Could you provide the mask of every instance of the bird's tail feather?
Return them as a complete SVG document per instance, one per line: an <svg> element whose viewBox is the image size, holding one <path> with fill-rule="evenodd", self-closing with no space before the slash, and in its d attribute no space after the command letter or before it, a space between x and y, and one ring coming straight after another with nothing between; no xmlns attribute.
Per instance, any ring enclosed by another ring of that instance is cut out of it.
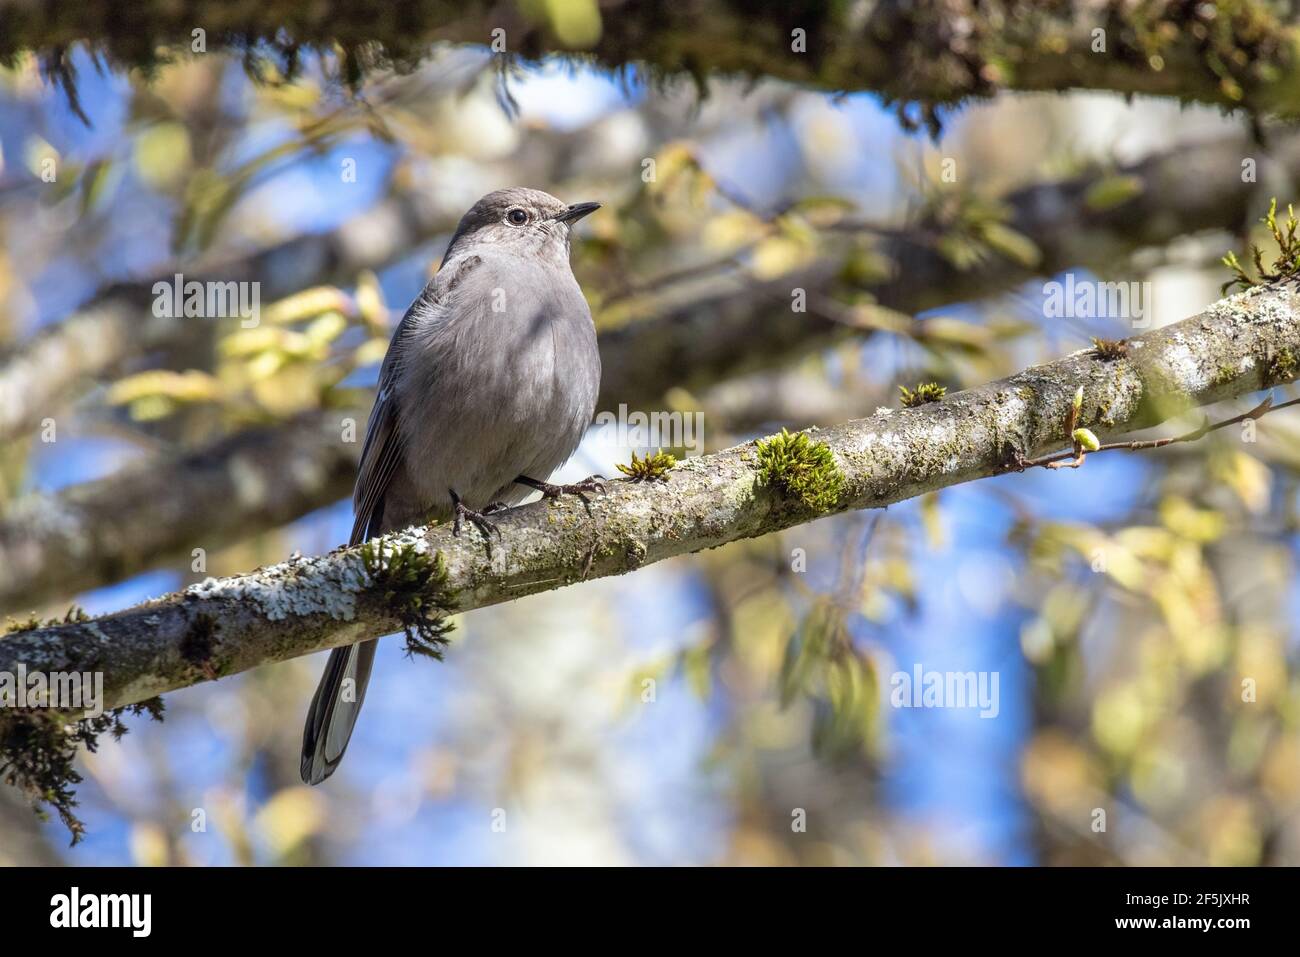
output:
<svg viewBox="0 0 1300 957"><path fill-rule="evenodd" d="M333 650L312 700L305 723L301 764L301 777L305 783L313 785L320 783L333 773L343 757L363 702L377 646L376 639Z"/></svg>

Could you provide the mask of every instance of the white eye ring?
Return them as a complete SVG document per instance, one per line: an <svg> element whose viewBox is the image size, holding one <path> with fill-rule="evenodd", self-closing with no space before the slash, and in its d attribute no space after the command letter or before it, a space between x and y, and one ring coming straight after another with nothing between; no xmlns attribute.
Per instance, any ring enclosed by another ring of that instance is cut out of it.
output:
<svg viewBox="0 0 1300 957"><path fill-rule="evenodd" d="M509 209L506 215L506 221L513 226L522 226L526 224L529 218L527 213L523 208L517 207Z"/></svg>

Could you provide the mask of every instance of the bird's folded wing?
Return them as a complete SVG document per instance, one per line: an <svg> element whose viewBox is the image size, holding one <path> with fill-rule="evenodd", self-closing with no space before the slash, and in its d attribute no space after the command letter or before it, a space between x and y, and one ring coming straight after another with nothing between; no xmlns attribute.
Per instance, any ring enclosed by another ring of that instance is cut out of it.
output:
<svg viewBox="0 0 1300 957"><path fill-rule="evenodd" d="M383 518L385 494L404 457L404 441L398 422L396 383L405 349L411 340L410 334L417 322L429 320L429 314L444 306L450 293L465 276L482 262L479 257L471 255L446 263L404 315L395 332L380 373L377 397L368 422L353 499L355 516L349 544L357 544L385 530L380 528Z"/></svg>
<svg viewBox="0 0 1300 957"><path fill-rule="evenodd" d="M354 521L349 544L357 544L380 532L379 525L383 517L384 495L402 459L402 440L397 428L395 400L392 387L381 387L368 423L354 495Z"/></svg>

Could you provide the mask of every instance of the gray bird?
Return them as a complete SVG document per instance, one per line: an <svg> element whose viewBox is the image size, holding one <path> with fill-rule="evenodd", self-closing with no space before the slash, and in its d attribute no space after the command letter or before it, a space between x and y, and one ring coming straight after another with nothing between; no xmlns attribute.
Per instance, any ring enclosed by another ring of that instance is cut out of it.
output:
<svg viewBox="0 0 1300 957"><path fill-rule="evenodd" d="M597 476L575 485L552 485L543 481L573 454L592 418L600 381L600 363L592 315L568 262L572 224L600 207L598 203L567 205L545 192L516 186L485 195L462 217L441 265L396 328L380 372L377 397L368 422L353 499L355 517L350 544L415 524L451 519L457 536L466 518L488 538L495 528L486 516L517 503L537 489L549 497L601 489ZM304 782L317 785L341 762L362 704L378 641L372 640L332 651L309 710L304 731L301 772Z"/></svg>

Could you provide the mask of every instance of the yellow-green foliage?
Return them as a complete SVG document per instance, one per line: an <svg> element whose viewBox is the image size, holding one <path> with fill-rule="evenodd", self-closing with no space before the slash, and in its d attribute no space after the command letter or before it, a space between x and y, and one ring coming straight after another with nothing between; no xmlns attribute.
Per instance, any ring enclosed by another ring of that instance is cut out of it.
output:
<svg viewBox="0 0 1300 957"><path fill-rule="evenodd" d="M1088 209L1095 212L1104 212L1118 207L1141 195L1144 189L1142 178L1132 175L1116 174L1106 176L1093 183L1084 196L1084 202Z"/></svg>
<svg viewBox="0 0 1300 957"><path fill-rule="evenodd" d="M1244 290L1253 287L1293 279L1300 275L1300 240L1295 236L1300 223L1296 218L1292 206L1288 204L1286 223L1280 226L1276 219L1277 199L1272 198L1268 214L1261 220L1268 229L1279 252L1270 267L1266 267L1263 260L1264 252L1258 245L1252 244L1251 250L1256 276L1252 277L1241 264L1235 252L1229 251L1221 260L1234 274L1234 278L1223 284L1221 292L1225 293L1237 286Z"/></svg>
<svg viewBox="0 0 1300 957"><path fill-rule="evenodd" d="M946 387L933 382L918 384L915 390L910 390L904 386L899 386L901 403L905 407L912 408L928 403L940 401L946 393Z"/></svg>
<svg viewBox="0 0 1300 957"><path fill-rule="evenodd" d="M649 480L666 480L667 474L677 463L675 457L669 453L659 451L652 455L648 454L643 458L639 458L634 451L630 465L616 464L618 470L631 478L634 483Z"/></svg>
<svg viewBox="0 0 1300 957"><path fill-rule="evenodd" d="M1009 226L1012 211L1006 204L971 192L930 184L927 189L921 221L938 232L935 249L959 270L968 271L990 262L1005 260L1028 269L1036 268L1043 255L1033 240Z"/></svg>
<svg viewBox="0 0 1300 957"><path fill-rule="evenodd" d="M880 705L880 687L873 660L854 649L848 629L844 610L830 600L816 602L786 645L779 678L780 704L784 708L802 695L814 703L812 742L814 753L828 758L842 758L856 751L871 754L877 743L877 717Z"/></svg>
<svg viewBox="0 0 1300 957"><path fill-rule="evenodd" d="M809 510L815 512L826 512L837 503L843 491L844 479L828 446L814 441L804 432L792 434L783 428L781 434L756 442L759 462L759 478L762 483L774 486Z"/></svg>

